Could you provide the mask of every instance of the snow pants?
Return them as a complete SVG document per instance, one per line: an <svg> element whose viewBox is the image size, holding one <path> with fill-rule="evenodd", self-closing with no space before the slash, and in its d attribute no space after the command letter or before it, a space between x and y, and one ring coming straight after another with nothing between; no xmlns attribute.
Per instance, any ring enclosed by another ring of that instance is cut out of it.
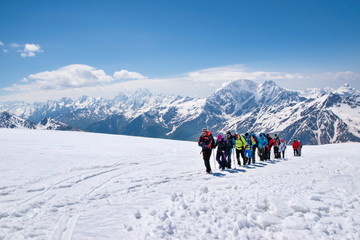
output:
<svg viewBox="0 0 360 240"><path fill-rule="evenodd" d="M255 146L252 146L252 158L251 156L252 160L253 165L255 163L255 159L257 146L253 145Z"/></svg>
<svg viewBox="0 0 360 240"><path fill-rule="evenodd" d="M294 149L294 156L301 156L300 151L300 149Z"/></svg>
<svg viewBox="0 0 360 240"><path fill-rule="evenodd" d="M271 147L270 149L267 147L265 147L265 157L266 155L265 160L270 160L271 151Z"/></svg>
<svg viewBox="0 0 360 240"><path fill-rule="evenodd" d="M241 165L240 158L240 154L242 159L243 165L245 165L245 158L244 149L236 149L236 158L239 166Z"/></svg>
<svg viewBox="0 0 360 240"><path fill-rule="evenodd" d="M260 161L263 161L267 158L266 153L266 148L258 148L258 155L260 159Z"/></svg>
<svg viewBox="0 0 360 240"><path fill-rule="evenodd" d="M226 168L224 167L227 167L226 153L222 151L217 151L216 158L216 159L219 164L219 168L223 170Z"/></svg>
<svg viewBox="0 0 360 240"><path fill-rule="evenodd" d="M251 164L252 153L252 149L246 149L245 152L245 163L247 164Z"/></svg>
<svg viewBox="0 0 360 240"><path fill-rule="evenodd" d="M274 146L274 155L275 159L281 158L281 155L279 151L279 147L278 146Z"/></svg>
<svg viewBox="0 0 360 240"><path fill-rule="evenodd" d="M226 152L227 162L227 166L225 167L230 168L231 168L232 154L233 149L232 148L230 149Z"/></svg>
<svg viewBox="0 0 360 240"><path fill-rule="evenodd" d="M206 169L206 172L209 173L211 172L210 159L212 153L212 149L203 149L202 154L203 154L203 158Z"/></svg>

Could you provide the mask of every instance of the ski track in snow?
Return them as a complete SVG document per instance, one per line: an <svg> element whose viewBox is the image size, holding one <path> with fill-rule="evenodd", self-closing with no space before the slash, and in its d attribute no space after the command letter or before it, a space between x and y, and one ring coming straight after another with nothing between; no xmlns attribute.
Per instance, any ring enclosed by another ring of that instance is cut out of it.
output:
<svg viewBox="0 0 360 240"><path fill-rule="evenodd" d="M49 214L54 214L54 218L49 219L56 227L50 239L71 239L73 229L79 216L76 212L85 209L90 201L95 201L108 198L110 194L100 190L108 184L114 183L121 184L122 188L116 189L123 194L127 194L139 191L144 188L149 188L153 186L158 187L159 185L176 179L177 178L154 179L126 179L126 175L133 174L142 170L138 168L133 169L128 167L124 172L117 163L113 168L105 170L101 169L88 171L84 173L77 173L70 176L62 175L63 179L53 184L53 179L45 179L35 185L47 186L38 188L33 186L22 186L25 190L20 189L19 193L13 192L14 195L19 195L26 196L26 194L35 194L17 203L9 208L17 209L13 212L5 212L4 216L12 216L16 217L17 222L21 221L20 225L29 226L28 222L36 222L36 218L40 220L44 217L48 218ZM32 232L31 237L43 236L38 229L42 230L43 226L39 228L25 229ZM164 162L155 163L142 165L143 168L148 169L155 166L160 166ZM139 173L139 178L143 174Z"/></svg>
<svg viewBox="0 0 360 240"><path fill-rule="evenodd" d="M196 143L98 134L0 129L1 154L4 158L0 164L0 172L4 178L0 182L0 239L144 239L316 239L360 239L360 196L359 186L360 164L357 160L358 143L304 147L302 157L291 157L292 151L288 146L287 159L258 162L254 165L223 171L215 170L213 174L207 175ZM26 157L18 151L27 151L31 149ZM214 171L213 155L210 162ZM43 161L52 161L49 165Z"/></svg>

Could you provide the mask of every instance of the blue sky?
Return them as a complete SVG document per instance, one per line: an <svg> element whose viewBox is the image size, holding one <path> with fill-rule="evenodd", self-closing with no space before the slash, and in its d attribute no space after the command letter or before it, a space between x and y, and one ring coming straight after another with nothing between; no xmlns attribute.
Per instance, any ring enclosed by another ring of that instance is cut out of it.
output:
<svg viewBox="0 0 360 240"><path fill-rule="evenodd" d="M204 96L210 94L226 81L245 78L260 82L268 79L273 80L283 87L294 89L327 86L337 88L346 82L359 90L360 86L360 1L356 0L335 1L331 0L273 0L232 1L174 0L134 0L130 1L114 0L71 0L54 1L36 0L31 1L5 0L1 2L0 27L0 100L35 100L37 96L49 97L73 96L82 94L111 96L120 91L144 87L182 94Z"/></svg>

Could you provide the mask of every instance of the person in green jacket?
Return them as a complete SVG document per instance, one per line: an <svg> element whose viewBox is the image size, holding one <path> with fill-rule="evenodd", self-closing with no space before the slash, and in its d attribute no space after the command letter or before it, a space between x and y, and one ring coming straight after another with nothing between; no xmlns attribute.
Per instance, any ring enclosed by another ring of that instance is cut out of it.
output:
<svg viewBox="0 0 360 240"><path fill-rule="evenodd" d="M243 165L246 165L244 152L246 144L247 144L243 136L239 134L235 133L237 134L234 134L235 139L236 153L236 158L239 166L241 166L240 158L240 154L241 156L243 161Z"/></svg>

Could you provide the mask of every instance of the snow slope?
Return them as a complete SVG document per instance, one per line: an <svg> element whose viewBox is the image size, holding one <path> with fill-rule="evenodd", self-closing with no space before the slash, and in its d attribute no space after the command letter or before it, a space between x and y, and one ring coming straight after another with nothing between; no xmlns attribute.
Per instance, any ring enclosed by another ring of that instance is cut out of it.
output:
<svg viewBox="0 0 360 240"><path fill-rule="evenodd" d="M359 143L353 143L303 147L303 157L293 157L289 147L286 160L266 162L230 170L220 171L215 169L214 174L207 176L196 142L191 142L78 132L68 132L13 129L0 129L0 239L189 239L360 239L360 179L360 165L358 154Z"/></svg>

